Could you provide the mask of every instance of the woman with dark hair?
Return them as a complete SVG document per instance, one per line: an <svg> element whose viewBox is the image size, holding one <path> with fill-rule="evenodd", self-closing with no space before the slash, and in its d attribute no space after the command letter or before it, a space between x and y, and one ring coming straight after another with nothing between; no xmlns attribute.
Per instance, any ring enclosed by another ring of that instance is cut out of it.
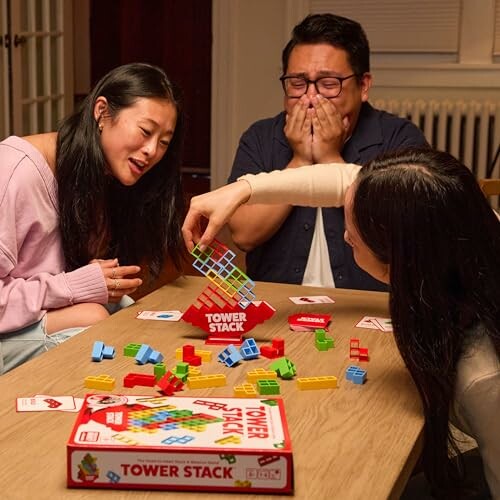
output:
<svg viewBox="0 0 500 500"><path fill-rule="evenodd" d="M182 135L182 114L179 93L160 68L146 64L136 63L115 68L100 80L75 113L64 121L57 132L21 137L9 137L0 143L0 314L0 373L5 372L83 329L107 317L112 310L131 302L127 296L142 284L140 264L148 267L147 275L157 275L168 257L179 269L183 250L180 229L183 205L179 164Z"/></svg>
<svg viewBox="0 0 500 500"><path fill-rule="evenodd" d="M196 242L207 245L220 227L241 203L290 203L306 206L340 206L345 202L346 240L352 247L357 264L380 281L390 284L390 310L397 346L421 396L425 419L422 464L434 496L440 498L470 497L473 487L464 482L461 457L450 459L449 450L458 453L458 447L450 431L449 420L477 441L490 494L500 499L500 222L488 204L471 172L448 153L414 149L388 155L375 160L364 167L343 164L321 165L243 177L237 182L193 199L183 227L184 238L189 249ZM210 220L203 235L199 223L204 216Z"/></svg>

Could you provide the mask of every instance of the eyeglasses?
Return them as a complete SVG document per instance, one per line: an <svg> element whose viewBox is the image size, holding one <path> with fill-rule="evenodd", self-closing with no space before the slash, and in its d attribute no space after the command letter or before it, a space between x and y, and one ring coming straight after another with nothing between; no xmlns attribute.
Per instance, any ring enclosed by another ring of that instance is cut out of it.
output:
<svg viewBox="0 0 500 500"><path fill-rule="evenodd" d="M302 76L283 76L279 78L281 82L286 96L290 98L299 98L307 92L310 84L314 84L316 91L324 97L329 98L334 98L340 95L342 91L342 85L344 81L356 76L356 74L352 74L345 77L339 77L327 76L319 78L315 80L310 80Z"/></svg>

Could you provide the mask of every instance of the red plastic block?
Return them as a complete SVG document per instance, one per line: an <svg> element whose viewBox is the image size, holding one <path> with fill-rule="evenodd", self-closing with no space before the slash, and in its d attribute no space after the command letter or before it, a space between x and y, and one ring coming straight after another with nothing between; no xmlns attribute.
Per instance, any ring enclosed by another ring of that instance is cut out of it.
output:
<svg viewBox="0 0 500 500"><path fill-rule="evenodd" d="M360 361L369 361L368 348L364 348L360 347L360 343L359 339L355 338L350 338L350 350L349 354L351 359L357 359Z"/></svg>
<svg viewBox="0 0 500 500"><path fill-rule="evenodd" d="M278 351L279 350L274 347L270 346L261 346L260 349L260 354L265 357L269 359L272 359L280 357Z"/></svg>
<svg viewBox="0 0 500 500"><path fill-rule="evenodd" d="M171 371L168 371L156 384L165 395L171 396L174 392L182 390L184 384L180 379L173 375Z"/></svg>
<svg viewBox="0 0 500 500"><path fill-rule="evenodd" d="M146 374L138 373L128 373L124 378L123 384L125 388L126 387L131 388L137 385L142 386L147 386L154 387L156 380L155 376Z"/></svg>
<svg viewBox="0 0 500 500"><path fill-rule="evenodd" d="M188 357L183 357L183 361L188 363L189 365L194 366L199 366L203 363L202 362L201 356L195 355Z"/></svg>
<svg viewBox="0 0 500 500"><path fill-rule="evenodd" d="M182 361L184 362L188 362L187 358L192 358L195 354L195 349L194 345L186 344L182 346Z"/></svg>
<svg viewBox="0 0 500 500"><path fill-rule="evenodd" d="M278 355L280 356L284 356L285 352L285 340L282 338L274 338L272 341L272 347L273 347L278 350Z"/></svg>

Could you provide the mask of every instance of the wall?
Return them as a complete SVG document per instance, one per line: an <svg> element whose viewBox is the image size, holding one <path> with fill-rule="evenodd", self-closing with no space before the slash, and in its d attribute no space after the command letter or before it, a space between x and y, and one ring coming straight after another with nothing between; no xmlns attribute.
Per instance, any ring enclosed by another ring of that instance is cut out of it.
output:
<svg viewBox="0 0 500 500"><path fill-rule="evenodd" d="M287 20L283 13L287 4L287 0L213 0L212 94L212 124L211 186L215 187L225 184L240 136L255 120L276 114L282 109L283 103L282 89L278 79L281 74L281 51L289 36Z"/></svg>
<svg viewBox="0 0 500 500"><path fill-rule="evenodd" d="M364 25L362 18L366 6L374 7L369 0L332 1L318 0L213 0L213 11L212 125L211 186L215 188L225 183L242 132L257 119L271 116L282 109L282 91L279 83L281 51L288 39L292 27L309 12L334 12L357 19ZM500 101L500 63L498 55L493 54L495 11L500 12L499 0L483 0L479 3L471 0L437 0L432 3L435 14L442 8L459 8L455 38L457 42L456 52L448 54L430 50L426 53L403 54L389 48L371 55L374 85L371 91L371 99L381 98L464 99L488 99ZM335 11L334 6L341 5L355 15ZM399 24L393 15L391 19L393 24ZM391 0L384 0L389 9Z"/></svg>

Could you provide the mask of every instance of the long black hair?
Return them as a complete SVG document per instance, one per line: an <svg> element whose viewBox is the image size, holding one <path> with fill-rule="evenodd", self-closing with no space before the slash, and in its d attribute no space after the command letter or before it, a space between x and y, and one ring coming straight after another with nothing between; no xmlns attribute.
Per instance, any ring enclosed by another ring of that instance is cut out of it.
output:
<svg viewBox="0 0 500 500"><path fill-rule="evenodd" d="M500 359L500 224L469 169L449 154L428 149L412 149L375 159L360 171L353 201L353 217L362 239L383 263L389 264L390 280L390 308L397 345L421 396L425 418L423 462L424 472L438 498L460 498L461 469L448 457L449 448L459 451L449 429L449 411L453 401L458 362L468 345L474 342L474 331L486 331Z"/></svg>
<svg viewBox="0 0 500 500"><path fill-rule="evenodd" d="M183 130L183 119L180 92L169 80L161 68L144 63L132 63L115 68L101 79L82 103L78 111L63 121L58 130L56 157L56 177L58 184L59 215L63 249L68 271L86 264L93 258L119 258L121 264L147 264L152 275L157 276L168 255L179 269L183 250L180 228L185 209L181 185L180 164ZM113 118L123 109L131 106L140 98L156 98L168 100L177 110L176 126L167 151L161 160L133 186L124 186L107 173L106 161L100 144L98 123L94 116L95 103L99 96L106 97L109 115ZM97 254L96 242L100 242L105 252Z"/></svg>

